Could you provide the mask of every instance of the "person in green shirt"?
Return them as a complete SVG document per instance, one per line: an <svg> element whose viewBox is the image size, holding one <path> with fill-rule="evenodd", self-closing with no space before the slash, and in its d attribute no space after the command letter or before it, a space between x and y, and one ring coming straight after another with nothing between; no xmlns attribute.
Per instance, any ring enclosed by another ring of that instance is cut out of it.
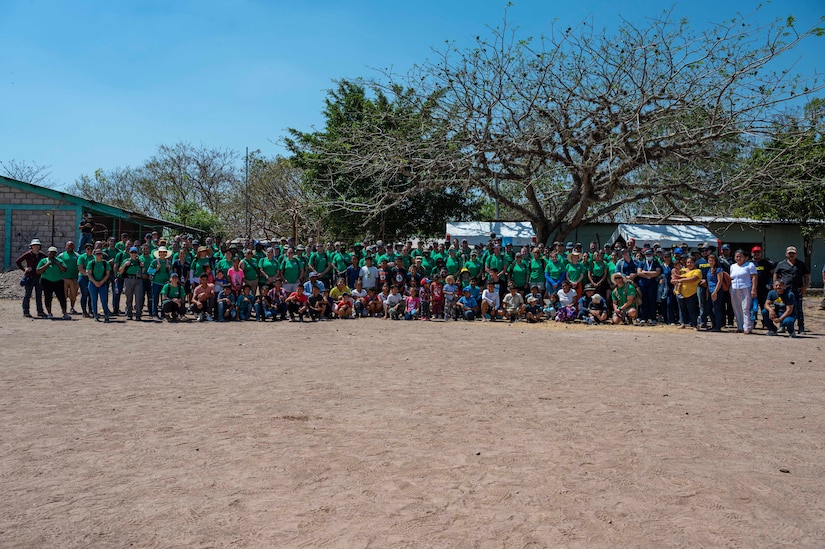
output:
<svg viewBox="0 0 825 549"><path fill-rule="evenodd" d="M529 292L529 287L528 283L530 272L530 267L523 259L521 252L515 254L514 262L509 266L508 273L509 280L514 283L516 288L523 292Z"/></svg>
<svg viewBox="0 0 825 549"><path fill-rule="evenodd" d="M244 280L245 284L249 285L253 299L257 294L259 283L259 278L260 272L257 260L254 258L252 249L246 249L244 255L244 257L240 265L244 272Z"/></svg>
<svg viewBox="0 0 825 549"><path fill-rule="evenodd" d="M301 263L295 256L293 248L288 248L286 257L282 259L279 270L280 274L284 281L283 290L289 294L296 291L301 282L303 271Z"/></svg>
<svg viewBox="0 0 825 549"><path fill-rule="evenodd" d="M450 248L444 261L445 262L444 266L448 274L455 276L457 276L463 267L463 262L457 254L457 250L454 248Z"/></svg>
<svg viewBox="0 0 825 549"><path fill-rule="evenodd" d="M534 286L538 288L540 292L544 295L546 284L545 278L546 260L541 254L541 249L538 247L533 248L529 262L529 269L528 284L531 288Z"/></svg>
<svg viewBox="0 0 825 549"><path fill-rule="evenodd" d="M119 271L119 277L124 281L123 292L126 298L126 315L129 320L135 319L140 322L144 305L144 301L145 295L142 275L146 267L138 254L138 247L132 246L129 250L129 258L122 261Z"/></svg>
<svg viewBox="0 0 825 549"><path fill-rule="evenodd" d="M180 283L179 275L173 272L170 276L169 282L164 285L161 291L161 309L162 319L174 322L177 321L179 316L185 316L186 303L185 300L186 293L183 287Z"/></svg>
<svg viewBox="0 0 825 549"><path fill-rule="evenodd" d="M632 324L637 315L636 302L636 294L635 289L632 284L628 283L623 274L618 271L612 275L611 279L615 287L611 294L614 311L612 319L614 324L627 323Z"/></svg>
<svg viewBox="0 0 825 549"><path fill-rule="evenodd" d="M104 260L104 251L99 248L94 250L94 260L87 264L86 269L89 281L88 283L91 302L91 311L92 315L96 321L100 321L98 310L98 299L104 311L104 322L110 322L110 313L107 300L108 292L108 287L111 276L111 267L109 263Z"/></svg>
<svg viewBox="0 0 825 549"><path fill-rule="evenodd" d="M604 261L602 252L597 250L593 252L593 256L588 266L587 276L589 283L593 285L596 289L596 293L605 297L609 289L609 279L610 273L608 265Z"/></svg>
<svg viewBox="0 0 825 549"><path fill-rule="evenodd" d="M78 314L75 307L79 291L78 277L79 277L78 261L79 255L75 251L75 246L72 240L66 243L66 250L58 256L63 262L67 270L63 273L64 287L64 294L70 307L70 314L74 315Z"/></svg>
<svg viewBox="0 0 825 549"><path fill-rule="evenodd" d="M147 270L151 277L152 283L151 287L152 297L150 313L154 317L161 318L159 298L163 287L169 280L172 272L172 264L169 251L165 246L161 246L153 252L153 258L148 265Z"/></svg>
<svg viewBox="0 0 825 549"><path fill-rule="evenodd" d="M561 256L558 250L560 246L556 246L551 249L549 258L547 260L545 270L545 287L547 294L556 294L561 287L561 283L565 278L565 269L566 263Z"/></svg>
<svg viewBox="0 0 825 549"><path fill-rule="evenodd" d="M63 276L67 269L65 263L57 255L58 249L54 246L48 247L48 255L39 261L36 268L36 273L41 277L41 281L47 318L53 319L52 310L52 303L53 297L56 297L62 311L62 317L65 321L71 319L66 310L66 302L64 290L64 280Z"/></svg>
<svg viewBox="0 0 825 549"><path fill-rule="evenodd" d="M82 313L84 318L90 317L92 313L91 306L91 298L89 290L89 282L87 268L88 263L94 261L93 246L90 242L84 245L84 252L78 256L77 264L79 273L78 283L81 293L81 305Z"/></svg>
<svg viewBox="0 0 825 549"><path fill-rule="evenodd" d="M483 265L478 258L478 253L474 248L470 253L470 259L463 264L463 268L467 269L468 272L471 279L475 279L477 282L480 281L482 270Z"/></svg>
<svg viewBox="0 0 825 549"><path fill-rule="evenodd" d="M581 256L580 252L574 250L568 254L568 261L565 267L565 277L570 282L571 286L577 293L577 299L582 297L583 292L583 281L585 280L586 270L584 265L580 262Z"/></svg>
<svg viewBox="0 0 825 549"><path fill-rule="evenodd" d="M327 253L321 243L317 243L316 250L310 254L307 268L311 271L318 273L318 278L323 282L325 287L328 288L331 286L332 272L332 264Z"/></svg>

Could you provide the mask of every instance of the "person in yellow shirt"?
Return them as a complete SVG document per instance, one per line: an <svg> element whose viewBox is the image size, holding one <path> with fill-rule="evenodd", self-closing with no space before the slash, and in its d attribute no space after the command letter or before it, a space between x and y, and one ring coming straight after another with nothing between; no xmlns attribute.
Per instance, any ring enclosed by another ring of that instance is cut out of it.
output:
<svg viewBox="0 0 825 549"><path fill-rule="evenodd" d="M685 266L681 271L680 275L673 278L674 283L678 284L678 292L677 297L681 313L682 322L678 328L685 329L688 324L698 331L698 323L699 306L697 293L699 284L702 279L702 274L701 270L697 268L694 259L688 256L685 260Z"/></svg>

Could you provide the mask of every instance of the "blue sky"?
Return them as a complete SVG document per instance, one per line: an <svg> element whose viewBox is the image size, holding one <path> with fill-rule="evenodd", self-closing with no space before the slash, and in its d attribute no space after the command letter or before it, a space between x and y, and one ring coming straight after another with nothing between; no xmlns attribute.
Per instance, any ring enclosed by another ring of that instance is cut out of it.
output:
<svg viewBox="0 0 825 549"><path fill-rule="evenodd" d="M26 161L50 166L53 182L61 189L82 174L122 166L137 166L150 157L160 145L183 141L217 147L261 149L267 156L284 153L278 142L290 126L303 130L322 127L323 99L335 79L377 75L375 67L391 67L400 73L434 55L432 49L450 40L469 45L488 25L496 26L502 19L507 1L426 0L407 2L377 1L218 1L206 0L74 1L0 0L0 107L2 114L0 161ZM598 27L615 27L620 16L637 23L672 6L677 17L687 17L696 29L731 16L748 3L699 0L678 3L628 0L586 0L568 1L514 0L507 17L525 36L542 34L556 20L565 27L591 17ZM767 5L760 20L793 14L804 28L814 23L825 11L822 0L790 0ZM825 39L811 40L791 56L799 72L821 71Z"/></svg>

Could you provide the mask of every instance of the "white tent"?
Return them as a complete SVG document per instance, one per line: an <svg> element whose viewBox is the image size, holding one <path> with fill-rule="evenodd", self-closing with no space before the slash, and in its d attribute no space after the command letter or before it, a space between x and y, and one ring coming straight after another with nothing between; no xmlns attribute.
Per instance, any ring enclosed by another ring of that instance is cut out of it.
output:
<svg viewBox="0 0 825 549"><path fill-rule="evenodd" d="M486 244L489 240L491 233L495 233L505 245L511 243L518 246L535 243L535 233L530 222L453 222L446 224L446 234L452 239L462 240L466 239L470 245L479 243Z"/></svg>
<svg viewBox="0 0 825 549"><path fill-rule="evenodd" d="M677 246L685 242L690 247L695 247L702 243L713 243L718 249L722 242L704 226L696 225L663 225L641 224L620 224L610 238L609 243L613 243L620 238L626 242L631 237L635 239L638 246L658 243L663 247Z"/></svg>

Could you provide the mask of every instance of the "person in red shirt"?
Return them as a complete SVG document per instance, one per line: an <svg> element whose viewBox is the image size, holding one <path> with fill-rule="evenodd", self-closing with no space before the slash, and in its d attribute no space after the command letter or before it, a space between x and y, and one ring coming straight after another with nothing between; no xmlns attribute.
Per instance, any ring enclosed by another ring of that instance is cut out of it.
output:
<svg viewBox="0 0 825 549"><path fill-rule="evenodd" d="M295 322L295 315L297 312L300 322L304 322L304 315L308 313L308 296L305 295L301 286L296 291L292 292L286 299L286 301L291 322Z"/></svg>

